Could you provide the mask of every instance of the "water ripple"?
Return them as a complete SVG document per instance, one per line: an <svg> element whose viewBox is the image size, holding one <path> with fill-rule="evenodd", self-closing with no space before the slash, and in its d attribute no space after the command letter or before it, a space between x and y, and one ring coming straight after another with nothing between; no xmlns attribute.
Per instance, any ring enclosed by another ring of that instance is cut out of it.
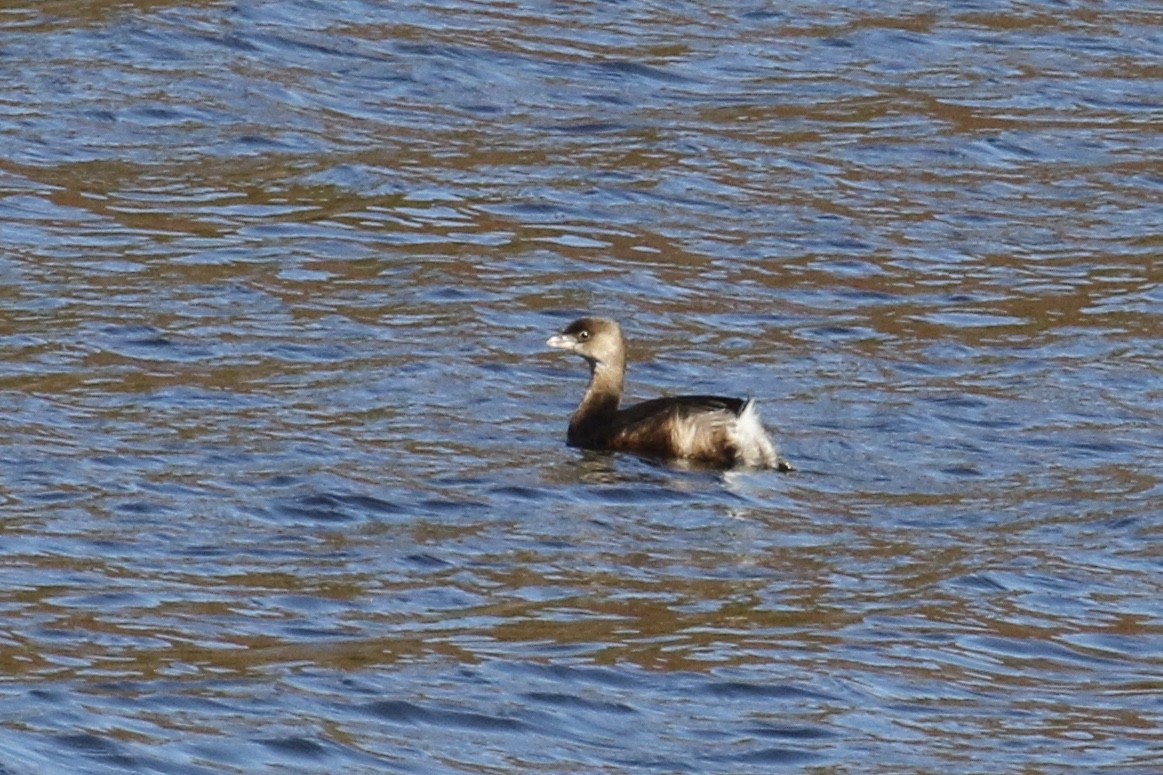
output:
<svg viewBox="0 0 1163 775"><path fill-rule="evenodd" d="M1084 7L784 3L781 7L560 2L551 9L470 3L163 2L9 7L0 40L0 128L6 151L0 166L0 378L5 436L0 465L3 697L0 772L175 772L767 771L818 768L898 773L963 767L1150 771L1158 754L1160 450L1159 237L1159 12L1139 2L1105 15ZM755 396L797 474L691 472L563 446L565 424L585 384L585 366L544 350L546 335L589 310L620 317L630 340L629 394L722 393Z"/></svg>

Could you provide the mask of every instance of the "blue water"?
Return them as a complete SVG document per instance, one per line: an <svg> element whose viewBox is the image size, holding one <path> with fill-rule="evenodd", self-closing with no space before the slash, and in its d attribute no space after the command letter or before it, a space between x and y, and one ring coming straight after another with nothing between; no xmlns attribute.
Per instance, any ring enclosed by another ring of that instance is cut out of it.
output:
<svg viewBox="0 0 1163 775"><path fill-rule="evenodd" d="M559 3L517 6L451 3L166 3L10 6L0 32L0 428L0 665L0 773L418 772L1153 772L1163 760L1161 530L1161 281L1160 11L1134 2L1107 14L1086 6ZM630 396L708 392L755 397L796 474L687 471L565 447L565 424L585 385L584 364L544 348L545 338L585 311L618 317L631 343Z"/></svg>

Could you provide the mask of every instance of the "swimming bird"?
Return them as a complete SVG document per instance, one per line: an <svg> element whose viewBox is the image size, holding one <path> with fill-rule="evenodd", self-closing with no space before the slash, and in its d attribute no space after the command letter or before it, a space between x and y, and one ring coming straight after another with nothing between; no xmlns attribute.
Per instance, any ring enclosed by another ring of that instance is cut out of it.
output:
<svg viewBox="0 0 1163 775"><path fill-rule="evenodd" d="M583 397L568 426L567 444L587 449L632 452L646 457L725 468L739 466L790 471L794 467L779 455L759 416L755 401L747 399L702 395L662 397L619 409L626 368L625 342L620 326L613 320L599 317L583 317L571 323L561 333L547 339L547 346L577 354L586 360L590 368L590 381Z"/></svg>

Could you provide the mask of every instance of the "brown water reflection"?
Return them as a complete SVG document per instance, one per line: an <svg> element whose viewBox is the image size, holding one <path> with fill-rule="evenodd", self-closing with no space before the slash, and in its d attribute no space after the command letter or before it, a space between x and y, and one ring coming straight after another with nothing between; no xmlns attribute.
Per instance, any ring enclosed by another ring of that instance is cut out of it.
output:
<svg viewBox="0 0 1163 775"><path fill-rule="evenodd" d="M1159 20L1155 8L851 6L373 4L353 3L9 4L0 60L9 86L0 98L0 421L1 589L0 770L15 772L460 772L566 771L769 772L774 769L930 772L937 769L1150 771L1160 757L1160 340ZM584 309L620 317L631 339L630 393L723 392L754 395L800 472L790 477L685 472L564 448L564 424L585 382L582 369L543 352L544 336Z"/></svg>

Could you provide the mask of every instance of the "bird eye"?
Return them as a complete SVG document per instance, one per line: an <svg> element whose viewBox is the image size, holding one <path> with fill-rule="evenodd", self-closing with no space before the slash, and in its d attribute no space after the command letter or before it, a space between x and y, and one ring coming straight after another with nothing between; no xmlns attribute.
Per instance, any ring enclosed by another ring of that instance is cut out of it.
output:
<svg viewBox="0 0 1163 775"><path fill-rule="evenodd" d="M590 337L590 332L587 330L583 330L577 333L577 341L582 342L587 341Z"/></svg>

